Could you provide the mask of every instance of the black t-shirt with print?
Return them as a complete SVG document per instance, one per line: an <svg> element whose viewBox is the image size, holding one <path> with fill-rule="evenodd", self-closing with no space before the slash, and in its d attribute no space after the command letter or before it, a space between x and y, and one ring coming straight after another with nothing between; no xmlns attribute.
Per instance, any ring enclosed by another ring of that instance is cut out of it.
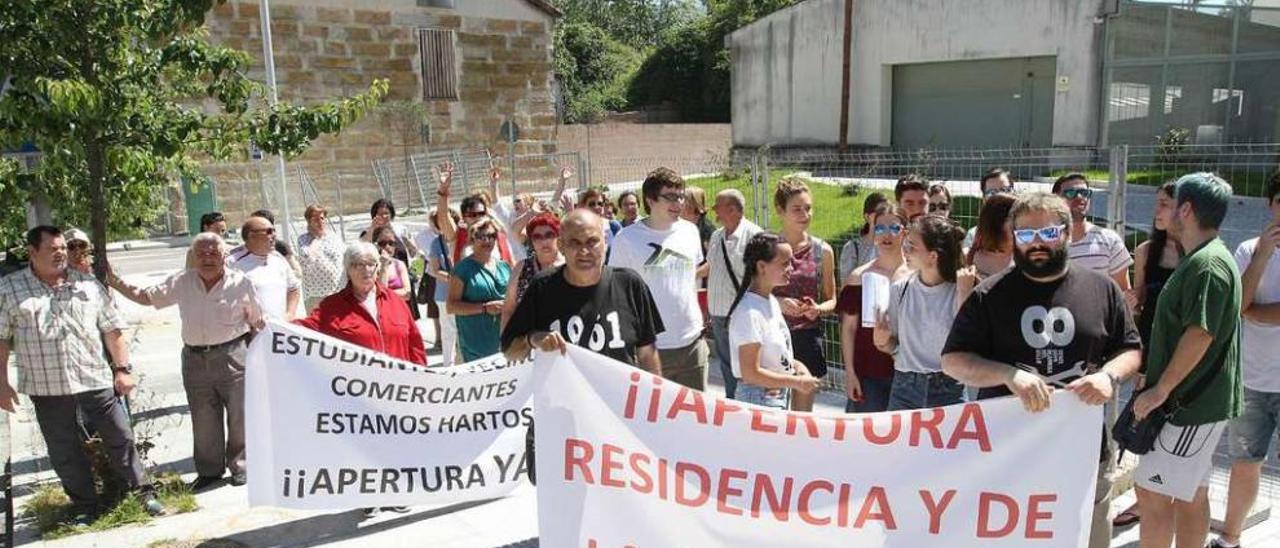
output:
<svg viewBox="0 0 1280 548"><path fill-rule="evenodd" d="M557 331L569 342L633 366L637 365L636 348L654 343L657 336L664 328L652 295L640 276L632 270L605 266L600 283L590 287L578 287L567 283L563 266L540 273L534 278L514 312L501 336L501 345L504 350L515 340L535 331Z"/></svg>
<svg viewBox="0 0 1280 548"><path fill-rule="evenodd" d="M1067 274L1054 282L1036 282L1029 279L1017 268L1007 270L982 282L964 303L957 314L942 353L966 352L1035 372L1053 386L1061 388L1083 375L1095 372L1110 359L1124 351L1141 347L1140 336L1119 287L1108 276L1069 264ZM979 399L993 398L1012 394L1004 385L979 389ZM1109 458L1109 430L1104 423L1100 459Z"/></svg>

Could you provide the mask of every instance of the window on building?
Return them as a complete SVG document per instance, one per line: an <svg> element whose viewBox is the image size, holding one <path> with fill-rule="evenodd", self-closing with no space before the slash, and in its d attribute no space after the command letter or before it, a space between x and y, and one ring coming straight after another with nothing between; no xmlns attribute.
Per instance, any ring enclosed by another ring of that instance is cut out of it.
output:
<svg viewBox="0 0 1280 548"><path fill-rule="evenodd" d="M457 100L457 58L455 52L455 34L453 30L424 28L418 30L420 49L422 86L424 100Z"/></svg>

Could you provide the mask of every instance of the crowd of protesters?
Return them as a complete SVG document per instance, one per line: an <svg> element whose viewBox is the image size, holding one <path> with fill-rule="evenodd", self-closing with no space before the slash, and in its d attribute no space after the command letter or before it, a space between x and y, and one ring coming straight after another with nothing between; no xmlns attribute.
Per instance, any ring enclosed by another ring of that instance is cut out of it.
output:
<svg viewBox="0 0 1280 548"><path fill-rule="evenodd" d="M182 321L182 377L192 416L197 491L219 483L244 484L244 354L249 341L266 319L288 321L425 367L429 348L445 366L502 353L515 361L575 344L697 390L707 390L709 364L715 359L730 399L775 408L810 412L830 365L843 368L847 412L929 408L1013 394L1032 413L1049 407L1053 390L1067 390L1089 405L1107 406L1107 424L1098 435L1100 465L1089 546L1108 546L1113 526L1139 522L1142 546L1200 546L1208 534L1208 485L1213 449L1226 434L1233 459L1225 531L1210 545L1233 548L1258 490L1260 467L1280 426L1280 369L1271 362L1280 340L1280 173L1266 187L1273 221L1232 253L1217 235L1233 194L1229 183L1210 173L1193 173L1159 187L1149 238L1130 253L1121 235L1089 220L1092 191L1084 174L1061 175L1048 192L1018 191L1013 173L994 168L978 181L983 195L975 226L966 232L953 218L952 189L913 174L898 180L891 200L878 192L866 196L858 230L839 252L809 230L819 205L805 180L786 176L771 190L780 230L769 232L745 218L746 197L732 188L709 197L669 168L655 169L638 189L610 199L607 189L593 188L573 198L565 192L573 170L562 168L555 194L546 202L526 193L504 198L497 188L502 172L493 169L489 188L454 197L452 167L439 166L438 205L426 229L412 235L387 199L371 204L369 227L351 244L329 230L323 204L306 207L307 231L293 243L278 239L271 211L254 212L241 226L239 248L225 243L226 218L206 214L182 271L151 287L135 287L109 270L103 286L92 277L92 250L83 231L38 226L27 235L31 267L0 279L0 365L13 353L19 373L17 391L0 374L0 407L12 411L18 391L30 395L56 471L80 521L92 516L100 502L80 443L81 420L98 429L124 486L143 494L147 511L162 512L137 459L130 428L116 397L128 394L135 382L120 332L124 324L107 286L132 301L159 308L177 304ZM1139 503L1113 518L1108 514L1119 449L1110 428L1122 411L1135 417L1168 416L1154 449L1139 456L1135 477ZM837 320L840 355L826 355L824 317ZM436 325L429 345L415 321L424 316Z"/></svg>

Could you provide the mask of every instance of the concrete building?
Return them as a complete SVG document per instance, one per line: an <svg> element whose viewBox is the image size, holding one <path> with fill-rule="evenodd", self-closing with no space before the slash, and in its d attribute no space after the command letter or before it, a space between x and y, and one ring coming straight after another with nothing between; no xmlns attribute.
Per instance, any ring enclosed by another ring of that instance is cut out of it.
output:
<svg viewBox="0 0 1280 548"><path fill-rule="evenodd" d="M732 116L734 145L893 147L897 149L1097 146L1118 143L1148 144L1172 128L1188 129L1196 143L1280 142L1280 25L1280 10L1268 0L1241 7L1107 0L807 0L737 31L727 38L732 58ZM848 62L848 85L845 89L844 65Z"/></svg>
<svg viewBox="0 0 1280 548"><path fill-rule="evenodd" d="M552 34L559 11L544 0L272 0L270 16L280 100L304 104L359 93L377 78L390 79L389 101L419 102L425 109L431 148L497 145L500 125L508 117L522 127L516 153L531 154L555 151L557 121L552 93ZM337 137L325 137L297 160L317 178L348 171L356 181L322 181L320 186L332 190L337 183L347 186L343 201L363 211L379 193L370 169L371 160L405 155L405 136L375 112ZM256 60L251 76L264 81L259 0L239 0L216 7L206 21L213 41L248 52ZM258 177L274 177L273 165L247 164L213 166L210 170L218 186L218 207L234 216L262 207ZM295 216L301 211L297 181L289 181ZM423 144L410 123L414 151L421 151ZM337 199L322 193L321 199L333 206Z"/></svg>

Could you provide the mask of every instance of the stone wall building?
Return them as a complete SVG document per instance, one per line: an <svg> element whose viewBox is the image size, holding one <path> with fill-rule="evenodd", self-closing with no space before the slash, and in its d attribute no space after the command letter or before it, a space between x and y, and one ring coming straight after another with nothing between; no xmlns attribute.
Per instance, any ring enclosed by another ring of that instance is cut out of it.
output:
<svg viewBox="0 0 1280 548"><path fill-rule="evenodd" d="M555 151L557 121L552 89L552 32L559 12L545 0L347 0L275 0L270 3L271 32L280 100L302 104L358 93L379 77L391 81L387 101L422 103L431 140L424 146L416 124L373 113L340 135L320 139L311 150L288 164L290 210L298 217L310 196L302 196L296 170L300 165L316 183L320 201L337 205L336 187L343 187L342 208L350 212L367 210L369 202L381 195L370 166L375 159L403 156L407 152L481 146L499 150L499 127L508 117L522 128L517 154L535 154ZM245 51L256 58L251 77L265 82L259 0L240 0L218 6L205 21L212 41ZM275 178L275 164L269 159L260 162L209 166L217 187L218 207L237 222L247 213L263 206L260 178ZM398 205L420 207L419 197L407 194ZM279 208L279 200L269 197L268 205Z"/></svg>

